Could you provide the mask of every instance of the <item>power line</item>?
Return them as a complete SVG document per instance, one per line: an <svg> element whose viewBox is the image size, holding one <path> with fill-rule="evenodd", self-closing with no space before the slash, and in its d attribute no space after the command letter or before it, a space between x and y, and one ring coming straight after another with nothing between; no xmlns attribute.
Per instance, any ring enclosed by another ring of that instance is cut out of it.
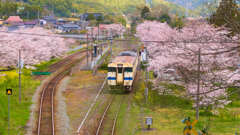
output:
<svg viewBox="0 0 240 135"><path fill-rule="evenodd" d="M240 42L238 41L185 41L187 40L182 41L162 40L163 41L153 40L139 40L139 42L150 43L197 43L201 44L206 43L232 43L239 44ZM12 34L29 35L33 36L50 37L54 37L65 38L82 39L87 39L87 37L86 36L82 37L69 37L72 36L79 36L77 35L49 35L43 34L27 33L20 32L4 31L0 31L0 33L8 33ZM124 39L115 39L114 41L126 42L131 41L136 41L138 40ZM106 39L110 40L111 37L104 37L104 39ZM95 39L94 37L93 39Z"/></svg>
<svg viewBox="0 0 240 135"><path fill-rule="evenodd" d="M187 40L179 41L174 41L164 40L166 41L162 40L164 41L150 40L139 40L139 42L152 43L150 42L155 43L200 43L198 44L205 43L236 43L236 44L240 43L239 41L185 41ZM117 39L114 41L127 41L125 42L130 41L137 41L135 40L123 40Z"/></svg>

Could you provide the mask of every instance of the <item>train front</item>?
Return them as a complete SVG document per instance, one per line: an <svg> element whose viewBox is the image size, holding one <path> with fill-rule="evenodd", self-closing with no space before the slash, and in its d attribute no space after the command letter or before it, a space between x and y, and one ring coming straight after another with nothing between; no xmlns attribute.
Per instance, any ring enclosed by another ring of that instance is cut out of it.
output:
<svg viewBox="0 0 240 135"><path fill-rule="evenodd" d="M112 89L116 89L120 87L120 89L124 87L125 89L130 90L131 90L134 78L134 75L135 71L133 70L136 70L135 65L137 57L135 56L123 54L121 55L116 57L112 62L108 64L108 84Z"/></svg>

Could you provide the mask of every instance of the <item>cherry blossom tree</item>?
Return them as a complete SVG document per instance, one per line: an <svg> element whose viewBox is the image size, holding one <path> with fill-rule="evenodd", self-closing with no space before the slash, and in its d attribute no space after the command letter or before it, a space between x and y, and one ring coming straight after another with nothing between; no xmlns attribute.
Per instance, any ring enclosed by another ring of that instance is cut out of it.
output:
<svg viewBox="0 0 240 135"><path fill-rule="evenodd" d="M44 29L39 27L29 28L21 28L12 32L7 32L7 28L3 27L2 29L1 27L0 38L0 59L0 65L4 67L9 66L17 66L19 48L21 50L22 54L22 59L24 60L24 64L28 65L32 65L37 64L43 61L47 61L55 57L60 57L64 55L64 54L68 49L68 45L76 41L72 39L67 39L61 38L54 34L52 31Z"/></svg>
<svg viewBox="0 0 240 135"><path fill-rule="evenodd" d="M206 106L223 107L230 102L227 97L226 88L235 85L239 86L240 75L237 66L239 63L239 45L237 36L233 37L228 36L229 32L225 27L216 28L203 20L193 20L188 21L185 27L179 30L172 28L165 23L153 22L147 21L137 26L137 31L136 36L144 43L148 50L150 55L150 69L158 73L160 78L163 69L170 67L176 69L178 73L181 77L187 90L187 94L195 100L199 94L199 106ZM198 72L198 58L200 54L200 71ZM198 94L197 90L198 79L200 86L200 90ZM198 77L196 73L200 73L200 77ZM199 48L202 51L199 53Z"/></svg>
<svg viewBox="0 0 240 135"><path fill-rule="evenodd" d="M106 31L109 35L111 31L112 33L112 35L120 35L126 31L125 27L123 25L119 24L100 24L99 27L99 33L102 34L103 34L103 31ZM98 33L98 27L93 27L93 29L88 31L89 36L90 35L93 34L94 37L96 37Z"/></svg>

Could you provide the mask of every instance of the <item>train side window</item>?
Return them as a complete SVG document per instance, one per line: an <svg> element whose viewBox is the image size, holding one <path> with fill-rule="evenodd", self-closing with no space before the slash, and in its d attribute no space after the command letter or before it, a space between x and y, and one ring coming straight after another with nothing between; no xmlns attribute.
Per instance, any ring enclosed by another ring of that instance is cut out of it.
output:
<svg viewBox="0 0 240 135"><path fill-rule="evenodd" d="M122 67L118 67L118 73L122 73L123 71L122 72L123 68Z"/></svg>
<svg viewBox="0 0 240 135"><path fill-rule="evenodd" d="M132 68L128 67L127 66L124 70L124 72L132 72Z"/></svg>
<svg viewBox="0 0 240 135"><path fill-rule="evenodd" d="M108 67L108 72L116 72L116 68L114 67Z"/></svg>

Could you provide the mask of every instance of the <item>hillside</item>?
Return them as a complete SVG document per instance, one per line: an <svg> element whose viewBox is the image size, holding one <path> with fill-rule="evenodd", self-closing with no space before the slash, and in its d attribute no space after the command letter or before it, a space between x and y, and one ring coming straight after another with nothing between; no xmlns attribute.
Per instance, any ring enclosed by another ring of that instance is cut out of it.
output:
<svg viewBox="0 0 240 135"><path fill-rule="evenodd" d="M184 7L185 8L189 9L194 10L200 7L203 7L204 5L211 4L218 4L216 3L220 2L220 0L166 0L173 3Z"/></svg>
<svg viewBox="0 0 240 135"><path fill-rule="evenodd" d="M145 3L144 0L76 0L76 4L79 6L78 11L81 12L86 12L84 11L91 12L98 12L113 13L125 12L124 13L134 12L136 8L136 6L141 5L143 5Z"/></svg>
<svg viewBox="0 0 240 135"><path fill-rule="evenodd" d="M124 12L122 13L127 14L135 12L137 9L137 7L140 7L145 5L145 0L76 0L76 4L78 5L78 11L81 12L96 12L115 13L119 13ZM153 0L153 7L159 5L163 5L169 7L169 11L172 13L174 13L179 12L177 13L182 14L185 12L185 8L182 8L184 7L172 3L165 0Z"/></svg>
<svg viewBox="0 0 240 135"><path fill-rule="evenodd" d="M46 0L40 0L42 1L36 0L22 0L25 2L30 4L39 6L43 7L49 11L51 12L54 11L55 15L60 16L71 16L71 13L75 13L94 12L99 12L107 14L120 14L124 13L125 15L133 13L141 7L145 6L147 1L143 0L50 0L52 1ZM185 14L185 8L179 4L180 3L175 4L166 0L152 0L151 3L152 3L152 7L162 5L169 8L169 12L173 13L184 14Z"/></svg>

